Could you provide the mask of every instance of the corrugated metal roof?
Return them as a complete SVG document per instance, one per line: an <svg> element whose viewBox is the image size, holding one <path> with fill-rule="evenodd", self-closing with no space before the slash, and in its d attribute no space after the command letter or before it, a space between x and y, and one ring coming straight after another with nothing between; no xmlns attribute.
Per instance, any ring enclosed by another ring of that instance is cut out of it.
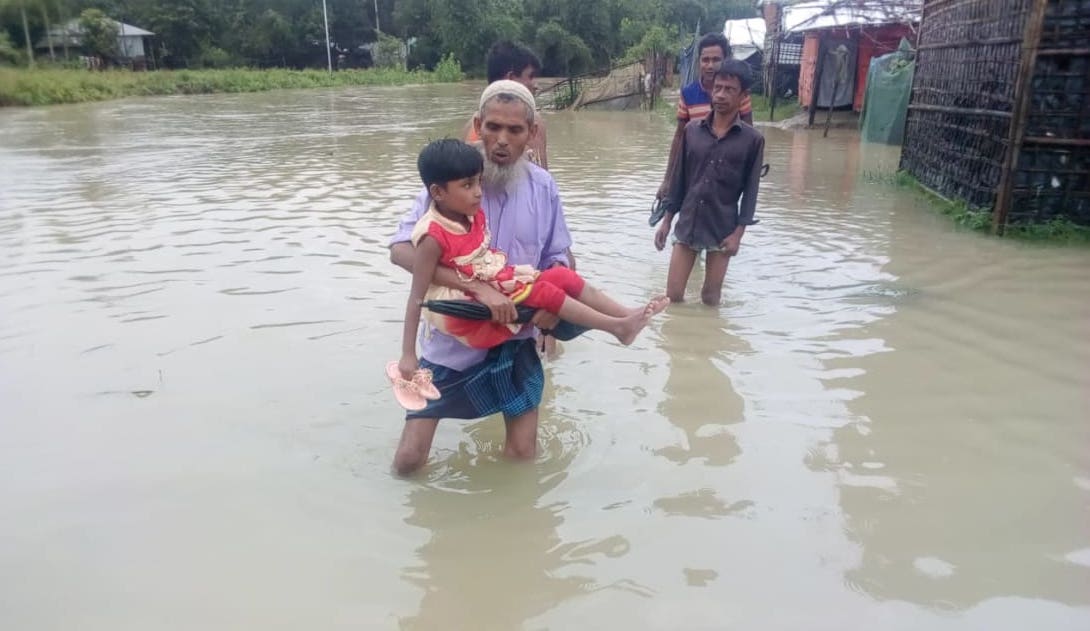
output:
<svg viewBox="0 0 1090 631"><path fill-rule="evenodd" d="M724 27L724 34L731 46L734 58L744 60L756 53L763 50L766 33L766 24L764 18L754 18L750 19L726 20Z"/></svg>
<svg viewBox="0 0 1090 631"><path fill-rule="evenodd" d="M62 25L56 25L50 30L50 34L53 38L55 42L60 41L66 36L77 40L82 34L83 30L81 25L79 19L74 19ZM153 36L156 34L133 25L127 24L111 19L109 20L117 27L119 36L130 37L138 37Z"/></svg>
<svg viewBox="0 0 1090 631"><path fill-rule="evenodd" d="M919 21L922 9L922 0L810 0L783 7L782 24L784 33L793 33L830 28L852 26L906 23Z"/></svg>

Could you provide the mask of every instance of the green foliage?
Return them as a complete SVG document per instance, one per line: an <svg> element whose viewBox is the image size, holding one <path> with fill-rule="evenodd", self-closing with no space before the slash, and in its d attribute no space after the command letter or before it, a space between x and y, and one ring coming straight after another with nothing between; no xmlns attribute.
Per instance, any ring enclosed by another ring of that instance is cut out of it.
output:
<svg viewBox="0 0 1090 631"><path fill-rule="evenodd" d="M498 39L513 39L530 45L544 62L544 75L561 75L605 68L613 61L660 45L672 51L680 44L674 34L689 38L699 19L702 31L718 30L724 19L757 16L753 0L378 0L379 19L383 32L404 42L414 40L406 66L433 68L450 52L465 71L475 76L484 76L486 50ZM107 17L156 32L151 41L152 66L178 69L238 65L261 67L324 68L326 63L325 38L321 3L317 0L0 0L0 33L7 32L13 48L19 51L25 38L19 8L26 2L30 40L39 41L45 32L46 15L53 24L61 24L88 8L97 10ZM373 0L327 0L331 40L350 68L366 63L359 46L382 40L376 29ZM12 55L0 47L0 63L11 63ZM99 45L107 53L105 39Z"/></svg>
<svg viewBox="0 0 1090 631"><path fill-rule="evenodd" d="M1044 222L1035 224L1013 224L1006 227L1005 235L1031 241L1044 241L1055 243L1090 245L1090 226L1079 225L1065 218L1054 218Z"/></svg>
<svg viewBox="0 0 1090 631"><path fill-rule="evenodd" d="M22 55L20 51L14 44L6 31L0 31L0 65L19 65L22 61Z"/></svg>
<svg viewBox="0 0 1090 631"><path fill-rule="evenodd" d="M970 206L960 201L951 201L936 195L924 187L912 175L902 170L896 172L864 171L862 175L863 180L869 183L880 184L913 190L926 197L938 212L952 219L955 224L976 232L992 232L992 213L985 209ZM1053 218L1045 222L1037 223L1009 224L1004 231L1005 236L1030 241L1037 241L1060 244L1090 245L1090 226L1082 226L1064 218Z"/></svg>
<svg viewBox="0 0 1090 631"><path fill-rule="evenodd" d="M592 69L594 65L593 55L590 49L581 38L567 31L558 22L546 22L536 32L535 41L538 52L546 69L544 74L549 75L565 76L582 73Z"/></svg>
<svg viewBox="0 0 1090 631"><path fill-rule="evenodd" d="M463 81L464 75L461 65L451 52L449 53L436 64L433 72L433 76L436 82L449 83Z"/></svg>
<svg viewBox="0 0 1090 631"><path fill-rule="evenodd" d="M774 112L774 122L785 120L794 116L800 111L797 99L794 98L786 99L781 98L777 100L775 111L771 112L771 103L768 97L764 95L753 94L751 97L753 112L753 120L756 122L762 121L766 122L770 120L769 115Z"/></svg>
<svg viewBox="0 0 1090 631"><path fill-rule="evenodd" d="M958 225L976 231L987 231L991 229L992 223L991 213L985 210L974 208L963 202L951 202L936 198L936 206L941 213L951 218Z"/></svg>
<svg viewBox="0 0 1090 631"><path fill-rule="evenodd" d="M579 82L575 82L555 91L553 98L552 107L557 110L567 109L573 105L578 98L581 92Z"/></svg>
<svg viewBox="0 0 1090 631"><path fill-rule="evenodd" d="M118 26L101 11L97 9L86 9L80 15L79 20L82 36L83 46L92 54L107 59L116 57L118 50Z"/></svg>
<svg viewBox="0 0 1090 631"><path fill-rule="evenodd" d="M633 61L644 59L650 52L655 51L659 53L672 53L681 48L681 40L675 27L664 27L655 25L643 31L641 39L635 44L629 47L624 56L624 61ZM622 24L622 28L627 27L631 28L634 23L630 22Z"/></svg>
<svg viewBox="0 0 1090 631"><path fill-rule="evenodd" d="M223 49L215 46L208 46L201 49L197 61L196 66L203 68L228 68L240 65L232 55Z"/></svg>
<svg viewBox="0 0 1090 631"><path fill-rule="evenodd" d="M382 68L397 68L404 69L407 61L404 54L404 44L400 39L380 32L378 39L374 60L376 66Z"/></svg>

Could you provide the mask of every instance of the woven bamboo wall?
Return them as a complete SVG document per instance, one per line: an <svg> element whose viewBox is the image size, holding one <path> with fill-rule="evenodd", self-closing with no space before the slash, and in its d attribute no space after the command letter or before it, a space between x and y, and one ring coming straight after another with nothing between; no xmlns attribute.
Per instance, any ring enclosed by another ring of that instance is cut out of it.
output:
<svg viewBox="0 0 1090 631"><path fill-rule="evenodd" d="M924 184L948 197L965 201L972 205L989 208L993 205L1001 173L1014 105L1014 89L1020 61L1024 26L1032 0L934 0L925 4L918 40L918 51L912 98L908 115L902 166Z"/></svg>
<svg viewBox="0 0 1090 631"><path fill-rule="evenodd" d="M946 196L997 211L1000 228L1004 222L1038 222L1061 216L1090 226L1090 0L930 0L925 3L919 36L917 64L901 166L927 186Z"/></svg>
<svg viewBox="0 0 1090 631"><path fill-rule="evenodd" d="M1030 86L1031 98L1013 176L1012 200L1008 222L1017 223L1045 221L1054 217L1064 217L1081 224L1090 225L1090 0L1049 0L1045 10Z"/></svg>

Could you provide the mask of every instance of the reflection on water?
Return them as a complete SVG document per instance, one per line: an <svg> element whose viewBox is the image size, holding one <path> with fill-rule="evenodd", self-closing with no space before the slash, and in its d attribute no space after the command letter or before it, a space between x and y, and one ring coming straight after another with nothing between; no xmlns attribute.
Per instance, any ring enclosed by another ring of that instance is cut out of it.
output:
<svg viewBox="0 0 1090 631"><path fill-rule="evenodd" d="M656 453L682 465L694 458L702 458L705 464L723 466L729 464L740 452L725 426L743 421L744 401L732 388L730 378L723 368L724 359L744 351L744 342L727 331L716 310L694 305L680 305L672 309L671 317L662 324L661 333L667 339L670 371L663 389L666 398L660 405L661 413L684 433L683 444L658 449ZM693 273L702 274L701 266L697 265Z"/></svg>
<svg viewBox="0 0 1090 631"><path fill-rule="evenodd" d="M537 464L519 467L499 458L504 432L499 419L440 424L431 463L420 480L396 481L388 470L402 421L382 376L383 358L395 357L408 278L388 263L384 240L416 191L415 153L430 138L457 133L473 106L479 84L146 99L0 113L0 417L3 423L0 540L0 625L4 628L312 628L472 628L1069 629L1090 626L1090 427L1085 424L1090 362L1090 253L998 241L960 232L910 194L858 174L893 170L897 152L859 144L853 131L810 134L765 129L771 172L763 182L759 215L728 275L723 307L673 306L629 349L589 332L549 365ZM655 112L549 114L550 157L568 213L580 267L590 281L627 303L638 304L664 286L668 256L653 251L646 219L673 123Z"/></svg>
<svg viewBox="0 0 1090 631"><path fill-rule="evenodd" d="M566 506L561 503L542 506L542 496L560 482L560 478L541 480L533 467L514 469L500 462L474 468L472 479L460 480L455 489L421 485L409 492L407 505L412 511L405 523L431 531L431 538L415 552L419 563L407 565L402 576L423 590L419 611L401 621L402 629L475 628L516 629L520 623L584 592L591 579L577 576L557 577L555 572L590 551L577 551L578 545L564 543L555 532ZM464 470L469 455L462 451L442 463L452 470ZM481 612L467 620L466 612ZM502 608L493 606L498 599L503 602Z"/></svg>
<svg viewBox="0 0 1090 631"><path fill-rule="evenodd" d="M850 404L857 421L834 432L835 457L822 465L839 473L849 535L863 544L863 561L846 578L879 599L903 599L932 607L965 610L1002 594L1044 599L1080 606L1090 605L1090 581L1085 552L1090 503L1084 479L1089 431L1079 410L1086 410L1086 348L1062 350L1074 340L1084 339L1090 308L1084 296L1026 284L1025 279L1056 260L1052 251L1011 246L1004 252L980 252L979 264L952 278L943 264L911 244L934 237L894 215L890 273L926 281L925 292L896 299L897 309L873 327L892 352L837 363L857 368L837 384L861 393ZM970 318L971 326L951 332L949 321ZM963 240L940 234L943 247L955 247ZM1032 347L1016 341L1021 336L1033 337Z"/></svg>

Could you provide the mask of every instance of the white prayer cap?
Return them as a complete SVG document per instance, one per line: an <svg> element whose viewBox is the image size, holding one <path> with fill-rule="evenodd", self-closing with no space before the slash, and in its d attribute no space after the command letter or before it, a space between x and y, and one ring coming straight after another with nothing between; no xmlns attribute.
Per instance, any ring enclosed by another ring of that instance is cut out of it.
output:
<svg viewBox="0 0 1090 631"><path fill-rule="evenodd" d="M520 83L512 80L500 80L492 83L487 86L482 93L480 100L479 107L483 109L486 103L499 94L508 94L521 100L529 107L531 112L536 111L536 105L535 100L530 90Z"/></svg>

